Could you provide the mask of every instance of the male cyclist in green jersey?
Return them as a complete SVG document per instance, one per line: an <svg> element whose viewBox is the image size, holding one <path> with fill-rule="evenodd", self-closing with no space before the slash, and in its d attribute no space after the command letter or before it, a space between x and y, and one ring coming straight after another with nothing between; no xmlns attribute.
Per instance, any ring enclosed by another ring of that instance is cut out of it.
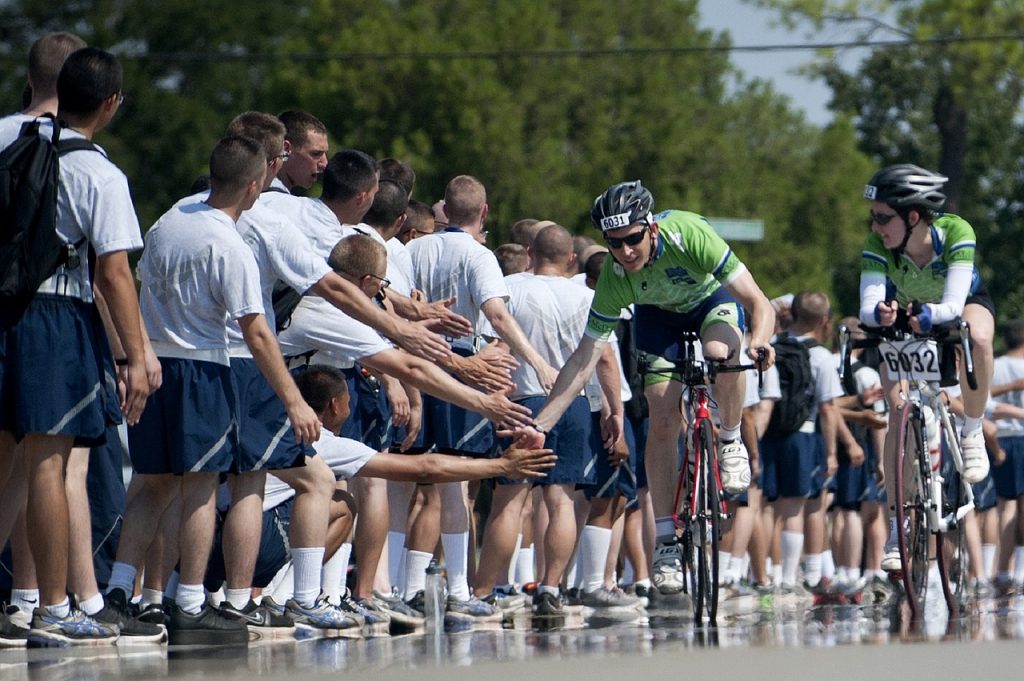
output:
<svg viewBox="0 0 1024 681"><path fill-rule="evenodd" d="M972 484L980 482L988 475L989 463L982 433L982 418L988 397L993 367L994 304L979 278L974 264L976 241L972 226L958 216L941 212L946 199L942 189L948 178L911 164L899 164L879 170L865 187L864 197L870 200L871 230L863 248L860 289L860 320L868 326L892 326L901 310L906 310L912 330L925 333L934 326L960 317L970 323L977 388L972 390L962 375L965 422L961 434L961 449L964 461L963 479ZM891 409L883 462L888 499L895 500L895 453L899 418L897 409ZM895 521L891 516L889 537L882 567L888 570L900 570ZM888 403L892 407L900 404L900 383L887 374L883 365L882 377ZM915 315L913 303L920 304Z"/></svg>
<svg viewBox="0 0 1024 681"><path fill-rule="evenodd" d="M637 349L659 357L675 358L683 331L700 332L704 356L739 364L745 307L751 314L752 337L747 353L754 360L762 349L765 369L775 361L770 342L775 320L773 308L744 265L702 216L672 209L652 216L653 196L639 181L615 184L596 199L590 217L603 234L615 263L604 268L598 280L585 335L562 369L547 401L534 421L532 442L543 443L543 435L554 425L590 376L624 309L635 304ZM658 550L654 557L652 580L661 593L678 593L682 588L681 568L672 519L681 417L679 406L682 389L680 381L651 376L645 391L650 407L650 429L646 451L648 477L657 522ZM740 438L740 422L746 372L720 374L713 389L721 420L719 462L723 485L728 492L742 492L751 484L748 454ZM613 406L606 433L615 441L621 431L621 404Z"/></svg>

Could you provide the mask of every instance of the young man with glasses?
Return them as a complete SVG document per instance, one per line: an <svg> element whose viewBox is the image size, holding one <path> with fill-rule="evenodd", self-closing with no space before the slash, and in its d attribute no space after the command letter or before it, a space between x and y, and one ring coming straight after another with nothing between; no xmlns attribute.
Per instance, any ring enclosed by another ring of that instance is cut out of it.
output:
<svg viewBox="0 0 1024 681"><path fill-rule="evenodd" d="M548 401L535 419L531 444L541 443L593 370L620 317L621 310L635 304L637 349L658 357L675 358L681 332L700 332L705 356L726 359L730 365L740 363L742 333L746 325L744 309L750 311L752 334L747 355L752 360L763 350L765 369L775 361L769 341L774 328L774 310L748 270L702 216L673 209L652 216L653 196L639 181L614 184L595 200L590 218L603 233L614 262L602 269L584 337L559 374ZM678 408L683 386L678 380L650 375L645 390L650 410L650 429L646 449L646 468L657 521L659 546L654 555L653 583L663 595L682 591L681 563L672 518L681 416ZM724 488L731 493L745 492L751 481L748 454L739 434L746 373L720 374L713 389L721 420L719 462ZM621 431L621 413L615 422Z"/></svg>

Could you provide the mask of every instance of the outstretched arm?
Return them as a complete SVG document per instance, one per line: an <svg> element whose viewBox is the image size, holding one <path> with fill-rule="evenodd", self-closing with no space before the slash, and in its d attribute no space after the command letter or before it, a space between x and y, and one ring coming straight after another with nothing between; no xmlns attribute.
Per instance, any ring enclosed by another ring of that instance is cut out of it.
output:
<svg viewBox="0 0 1024 681"><path fill-rule="evenodd" d="M608 342L596 340L585 335L578 346L559 373L549 397L533 422L543 433L532 427L525 428L521 433L524 438L524 446L540 446L543 442L546 433L551 430L571 404L595 368Z"/></svg>
<svg viewBox="0 0 1024 681"><path fill-rule="evenodd" d="M311 292L323 298L353 318L370 326L411 353L436 361L450 354L450 349L443 339L422 326L407 321L386 312L375 305L358 287L334 272L330 272L310 288Z"/></svg>
<svg viewBox="0 0 1024 681"><path fill-rule="evenodd" d="M512 352L522 358L534 369L543 388L550 392L554 383L557 373L540 355L532 346L513 316L508 311L505 301L501 298L491 298L483 303L481 310L501 339L511 348Z"/></svg>

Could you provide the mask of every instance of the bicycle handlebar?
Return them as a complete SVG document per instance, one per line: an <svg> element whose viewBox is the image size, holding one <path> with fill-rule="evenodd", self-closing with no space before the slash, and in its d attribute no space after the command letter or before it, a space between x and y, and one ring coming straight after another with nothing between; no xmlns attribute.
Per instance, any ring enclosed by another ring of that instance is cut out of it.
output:
<svg viewBox="0 0 1024 681"><path fill-rule="evenodd" d="M884 342L912 340L933 340L942 346L958 345L962 349L968 386L973 390L977 389L977 378L975 373L969 323L959 317L947 323L936 325L928 332L918 333L911 330L905 313L898 317L896 324L888 327L860 326L867 338L851 341L849 328L844 325L839 328L840 348L840 380L844 380L851 369L851 349L876 347Z"/></svg>
<svg viewBox="0 0 1024 681"><path fill-rule="evenodd" d="M646 355L640 360L639 367L640 375L653 374L679 374L683 383L688 386L714 384L718 373L737 373L749 370L758 370L758 388L763 388L763 365L766 354L764 348L758 348L758 358L755 364L744 364L728 365L724 363L732 359L732 354L724 358L706 357L701 361L696 358L695 346L700 340L699 335L692 332L684 332L679 340L682 356L675 359L659 358L670 365L666 367L652 367Z"/></svg>

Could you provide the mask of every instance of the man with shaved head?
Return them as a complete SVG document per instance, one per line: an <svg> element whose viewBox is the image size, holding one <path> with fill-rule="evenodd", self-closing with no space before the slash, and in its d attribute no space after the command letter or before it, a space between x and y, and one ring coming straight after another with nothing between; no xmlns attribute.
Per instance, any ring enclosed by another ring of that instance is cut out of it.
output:
<svg viewBox="0 0 1024 681"><path fill-rule="evenodd" d="M451 310L474 322L472 333L452 339L453 351L463 355L475 355L485 343L480 318L485 316L496 337L504 342L527 366L520 368L540 384L542 393L550 389L556 374L545 357L534 348L506 306L509 294L495 255L479 242L488 210L486 191L482 183L474 177L462 175L450 180L445 192L444 209L449 224L442 230L410 242L409 250L413 260L417 288L424 292L428 300L445 300L455 297ZM449 609L486 618L500 618L500 613L473 598L468 583L469 511L464 487L460 482L441 485L442 507L442 541L444 545L451 593ZM424 434L442 452L455 455L486 456L494 450L493 427L478 415L432 399L425 399ZM417 545L412 537L413 543L407 546L410 556L424 556L433 552L433 546ZM410 560L406 574L422 573L422 568Z"/></svg>
<svg viewBox="0 0 1024 681"><path fill-rule="evenodd" d="M529 499L530 483L540 485L549 520L543 537L544 559L543 580L534 599L535 617L557 617L564 614L559 592L559 585L571 558L577 535L573 504L575 486L594 482L593 452L590 447L591 409L587 397L579 396L547 435L546 446L556 451L559 461L544 480L532 480L525 484L499 479L494 494L494 513L486 531L475 590L478 595L497 603L502 594L491 592L500 575L505 575L515 547L523 506ZM575 257L570 233L556 223L537 232L529 251L533 267L531 271L512 275L505 279L510 295L509 310L533 346L553 367L560 368L582 338L593 292L572 282L568 277L575 272ZM521 367L512 373L516 386L511 398L536 412L546 399L546 390L529 369ZM615 383L614 392L618 393L618 372L610 351L598 369L609 367Z"/></svg>

